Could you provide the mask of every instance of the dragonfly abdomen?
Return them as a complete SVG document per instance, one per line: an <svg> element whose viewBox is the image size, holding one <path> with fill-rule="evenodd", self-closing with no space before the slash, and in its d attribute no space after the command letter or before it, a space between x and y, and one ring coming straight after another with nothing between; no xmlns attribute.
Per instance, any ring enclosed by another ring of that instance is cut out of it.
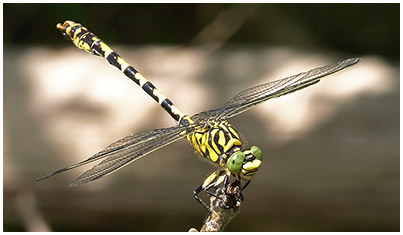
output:
<svg viewBox="0 0 403 235"><path fill-rule="evenodd" d="M192 123L192 120L178 109L173 103L173 102L164 95L149 81L133 67L129 64L104 42L103 41L80 24L72 21L67 21L63 25L58 23L57 28L62 31L64 36L70 38L78 48L93 54L104 57L110 64L116 67L124 73L128 77L139 85L149 95L165 109L178 124L188 123Z"/></svg>

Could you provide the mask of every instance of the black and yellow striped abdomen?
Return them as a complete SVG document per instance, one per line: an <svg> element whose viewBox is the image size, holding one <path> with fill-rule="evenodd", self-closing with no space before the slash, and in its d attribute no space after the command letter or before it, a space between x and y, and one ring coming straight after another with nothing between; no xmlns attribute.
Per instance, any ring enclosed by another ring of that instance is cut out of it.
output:
<svg viewBox="0 0 403 235"><path fill-rule="evenodd" d="M226 121L220 121L222 122L217 122L210 126L202 129L199 129L187 136L188 140L197 151L200 155L210 160L214 163L220 166L224 167L226 162L228 158L233 152L238 151L242 149L242 144L239 133L235 129L235 128Z"/></svg>
<svg viewBox="0 0 403 235"><path fill-rule="evenodd" d="M129 64L105 43L103 41L80 24L72 21L67 21L63 25L58 23L57 28L62 31L64 36L72 40L78 48L99 56L104 57L112 65L116 67L124 73L128 77L136 83L148 94L164 108L175 120L179 124L188 124L193 122L188 116L183 113L174 105L172 101L165 96L149 81L140 73L135 68Z"/></svg>

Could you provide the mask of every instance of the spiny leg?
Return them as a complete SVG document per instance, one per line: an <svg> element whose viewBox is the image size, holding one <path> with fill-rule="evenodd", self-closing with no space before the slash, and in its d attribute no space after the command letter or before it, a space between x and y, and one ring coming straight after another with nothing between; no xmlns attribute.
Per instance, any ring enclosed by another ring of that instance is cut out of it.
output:
<svg viewBox="0 0 403 235"><path fill-rule="evenodd" d="M218 178L222 171L219 169L218 170L209 175L203 182L203 183L198 186L193 192L193 194L196 200L210 213L210 209L208 205L202 201L202 200L198 195L202 190L205 191L206 191L206 187L212 187L217 181L216 179Z"/></svg>
<svg viewBox="0 0 403 235"><path fill-rule="evenodd" d="M193 192L195 199L211 214L211 208L204 202L202 200L198 195L201 191L205 191L209 196L219 199L221 201L224 208L229 209L235 206L244 200L241 194L240 181L236 179L233 183L229 183L230 176L230 172L222 169L218 169L218 170L209 175L202 184L199 185ZM220 184L222 185L220 190L216 190L216 192L211 192L210 189L216 189ZM233 199L230 199L224 197L229 197ZM246 184L244 188L247 186Z"/></svg>
<svg viewBox="0 0 403 235"><path fill-rule="evenodd" d="M240 201L244 201L244 197L242 193L243 190L249 185L251 181L246 181L245 185L241 187L241 188L238 195L240 200Z"/></svg>
<svg viewBox="0 0 403 235"><path fill-rule="evenodd" d="M204 202L203 201L198 195L201 191L204 191L211 196L218 198L218 196L208 191L210 188L214 188L225 181L227 181L226 176L226 172L221 169L217 169L217 170L210 174L203 182L203 183L198 186L193 192L195 199L209 212L207 213L211 213L210 207Z"/></svg>

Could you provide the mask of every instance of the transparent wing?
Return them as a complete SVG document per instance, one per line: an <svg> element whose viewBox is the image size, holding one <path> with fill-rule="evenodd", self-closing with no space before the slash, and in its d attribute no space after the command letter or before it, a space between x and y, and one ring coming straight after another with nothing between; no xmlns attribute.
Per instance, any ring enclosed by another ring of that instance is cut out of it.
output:
<svg viewBox="0 0 403 235"><path fill-rule="evenodd" d="M176 126L171 128L156 129L140 133L127 136L111 144L101 151L89 158L81 162L63 168L37 179L39 181L48 178L65 171L87 164L91 162L105 158L105 160L85 172L73 182L70 186L78 186L100 178L117 170L136 160L137 160L151 152L182 138L188 134L195 128L191 126Z"/></svg>
<svg viewBox="0 0 403 235"><path fill-rule="evenodd" d="M250 109L256 105L273 98L279 97L307 87L319 82L321 78L339 71L355 64L362 60L359 58L352 58L330 65L320 67L285 78L260 85L242 91L235 96L221 107L221 108L200 113L192 116L201 119L207 119L211 118L218 119L226 119L237 115Z"/></svg>

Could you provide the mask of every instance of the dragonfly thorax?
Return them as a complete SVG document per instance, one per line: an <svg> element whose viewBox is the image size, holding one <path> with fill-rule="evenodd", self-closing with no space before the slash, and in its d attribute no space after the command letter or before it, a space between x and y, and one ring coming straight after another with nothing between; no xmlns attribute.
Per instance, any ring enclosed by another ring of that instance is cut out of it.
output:
<svg viewBox="0 0 403 235"><path fill-rule="evenodd" d="M227 161L228 157L233 153L242 149L242 144L240 136L233 126L226 121L220 122L214 122L208 126L197 130L193 133L187 136L188 140L197 151L200 155L208 159L212 162L220 166L224 166Z"/></svg>
<svg viewBox="0 0 403 235"><path fill-rule="evenodd" d="M248 181L252 180L262 161L262 155L261 151L258 147L253 146L249 149L243 150L242 146L242 142L239 134L233 126L226 121L215 122L211 121L212 124L198 130L187 136L188 140L194 147L200 155L208 159L213 163L219 166L229 175L232 174L239 180L244 180Z"/></svg>

